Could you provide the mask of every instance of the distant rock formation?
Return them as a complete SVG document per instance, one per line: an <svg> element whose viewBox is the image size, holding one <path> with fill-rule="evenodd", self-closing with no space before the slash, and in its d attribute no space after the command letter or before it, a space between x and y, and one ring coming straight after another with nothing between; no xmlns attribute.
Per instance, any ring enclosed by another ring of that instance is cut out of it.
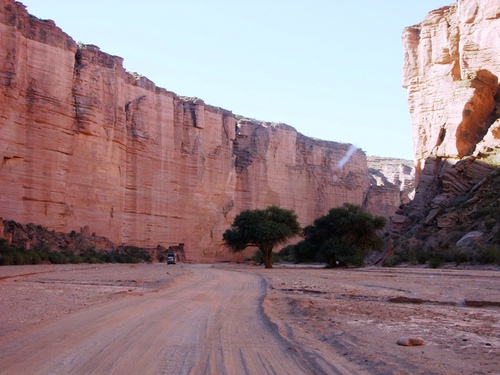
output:
<svg viewBox="0 0 500 375"><path fill-rule="evenodd" d="M184 242L187 260L200 261L239 259L227 253L222 243L222 234L241 209L261 208L272 204L295 210L302 225L309 224L331 208L347 202L362 205L369 185L366 156L361 150L356 151L345 165L338 166L351 145L307 138L288 125L263 122L239 117L226 110L208 105L198 98L185 98L158 87L145 77L124 71L121 57L108 55L94 45L79 45L52 22L30 16L21 3L11 0L0 0L0 180L2 184L0 199L0 217L22 223L36 223L58 232L78 231L83 227L116 243L145 247L169 246Z"/></svg>
<svg viewBox="0 0 500 375"><path fill-rule="evenodd" d="M369 187L365 199L364 208L372 214L388 218L388 228L393 230L394 224L405 219L397 214L403 204L407 204L413 199L415 191L414 181L415 181L413 161L393 158L386 158L374 156L367 156L368 165Z"/></svg>

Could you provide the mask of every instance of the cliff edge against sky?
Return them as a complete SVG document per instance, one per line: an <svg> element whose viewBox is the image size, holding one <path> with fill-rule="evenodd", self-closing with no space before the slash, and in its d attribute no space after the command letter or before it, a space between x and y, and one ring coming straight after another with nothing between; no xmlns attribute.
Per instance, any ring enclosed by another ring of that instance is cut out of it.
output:
<svg viewBox="0 0 500 375"><path fill-rule="evenodd" d="M209 261L227 259L228 255L222 244L222 234L229 226L236 214L243 209L261 208L272 204L295 210L302 225L308 224L331 208L346 202L362 204L369 184L365 154L358 149L345 165L338 166L351 145L308 138L286 124L274 124L241 118L226 110L206 105L201 99L181 97L157 86L147 78L124 71L121 57L112 56L91 45L79 45L52 22L29 15L21 3L11 0L0 0L0 179L3 185L0 200L0 216L6 219L41 224L56 231L67 232L88 226L91 232L107 237L114 242L147 247L184 243L188 260Z"/></svg>
<svg viewBox="0 0 500 375"><path fill-rule="evenodd" d="M500 110L499 88L500 62L500 3L495 0L459 0L455 4L432 11L420 24L406 28L403 35L404 53L403 83L408 91L408 101L413 124L413 138L415 150L417 188L414 200L404 208L408 227L414 226L409 235L416 236L435 247L454 246L456 239L470 231L481 234L483 240L487 242L500 235L500 229L497 225L500 208L494 192L500 163ZM486 223L492 214L492 225ZM430 241L428 236L434 236L435 241ZM482 187L489 191L481 191Z"/></svg>

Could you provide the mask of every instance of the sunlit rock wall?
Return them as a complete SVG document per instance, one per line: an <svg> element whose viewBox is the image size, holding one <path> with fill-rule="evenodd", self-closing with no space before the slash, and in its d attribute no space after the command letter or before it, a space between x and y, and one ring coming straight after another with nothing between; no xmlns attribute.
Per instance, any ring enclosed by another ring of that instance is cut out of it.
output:
<svg viewBox="0 0 500 375"><path fill-rule="evenodd" d="M392 220L398 220L396 213L402 205L409 203L414 198L414 172L413 161L401 159L370 156L367 159L368 164L369 186L366 196L364 206L366 210L375 215L386 217L389 225Z"/></svg>
<svg viewBox="0 0 500 375"><path fill-rule="evenodd" d="M2 192L0 196L0 217L24 223L36 223L58 231L67 232L87 226L90 230L115 242L148 247L184 243L188 260L209 261L242 258L228 254L222 243L222 234L241 209L262 208L272 204L296 210L302 225L308 224L331 208L347 202L362 204L368 185L366 155L359 149L343 168L338 165L350 145L313 139L300 135L290 126L244 119L226 110L207 105L202 100L180 97L157 86L146 78L125 71L120 57L108 55L92 45L78 45L51 21L44 21L28 15L23 5L12 0L0 0L0 178Z"/></svg>
<svg viewBox="0 0 500 375"><path fill-rule="evenodd" d="M421 207L441 205L443 201L448 201L459 192L466 192L491 171L488 167L469 165L476 161L487 164L498 163L498 149L500 137L497 120L500 116L498 89L498 77L500 73L500 2L496 0L459 0L455 4L430 12L423 22L405 29L403 35L404 54L403 85L408 89L408 102L413 124L413 135L416 165L417 191L413 205ZM455 181L454 187L444 181ZM464 165L469 172L464 173Z"/></svg>
<svg viewBox="0 0 500 375"><path fill-rule="evenodd" d="M418 175L422 171L426 159L430 157L456 159L473 154L476 144L480 142L487 133L490 126L498 116L496 95L498 90L498 76L500 72L500 3L496 0L460 0L455 4L430 12L422 23L406 28L403 35L404 54L403 85L408 89L408 101L413 123L413 136Z"/></svg>

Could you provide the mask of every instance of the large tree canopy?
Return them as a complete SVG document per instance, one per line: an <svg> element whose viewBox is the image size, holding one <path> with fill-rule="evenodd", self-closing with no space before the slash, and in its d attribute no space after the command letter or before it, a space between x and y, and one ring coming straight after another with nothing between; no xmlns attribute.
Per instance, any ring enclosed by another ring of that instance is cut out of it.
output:
<svg viewBox="0 0 500 375"><path fill-rule="evenodd" d="M230 251L237 252L241 251L248 247L253 246L258 247L264 257L265 268L272 268L272 250L276 245L284 243L291 238L301 233L301 227L297 220L297 216L294 211L285 209L275 206L270 206L265 209L245 210L239 213L235 218L230 228L224 232L223 237L225 244L229 247Z"/></svg>
<svg viewBox="0 0 500 375"><path fill-rule="evenodd" d="M385 227L386 220L382 217L375 217L358 206L346 202L343 206L331 209L328 214L315 220L313 224L304 228L304 240L295 247L297 257L304 259L320 258L326 261L330 267L336 267L339 263L361 265L365 257L370 250L379 250L383 245L383 241L377 232Z"/></svg>

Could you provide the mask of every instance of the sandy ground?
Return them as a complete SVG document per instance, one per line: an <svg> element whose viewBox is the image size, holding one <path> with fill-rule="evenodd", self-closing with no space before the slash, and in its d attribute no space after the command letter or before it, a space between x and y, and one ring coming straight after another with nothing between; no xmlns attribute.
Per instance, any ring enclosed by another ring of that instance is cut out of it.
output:
<svg viewBox="0 0 500 375"><path fill-rule="evenodd" d="M361 366L370 374L500 374L500 271L407 269L389 269L377 268L353 270L293 269L279 268L271 271L259 270L252 271L265 276L270 288L265 301L266 311L279 326L283 335L300 343L300 347L314 360L319 361L333 351L345 356L349 363ZM426 345L408 347L396 345L399 338L423 338Z"/></svg>
<svg viewBox="0 0 500 375"><path fill-rule="evenodd" d="M389 269L329 270L317 267L276 267L271 270L234 264L194 265L139 264L135 265L54 265L0 267L0 374L353 374L500 374L500 270L467 270L400 268ZM406 337L420 337L426 342L423 346L399 346L397 340Z"/></svg>

